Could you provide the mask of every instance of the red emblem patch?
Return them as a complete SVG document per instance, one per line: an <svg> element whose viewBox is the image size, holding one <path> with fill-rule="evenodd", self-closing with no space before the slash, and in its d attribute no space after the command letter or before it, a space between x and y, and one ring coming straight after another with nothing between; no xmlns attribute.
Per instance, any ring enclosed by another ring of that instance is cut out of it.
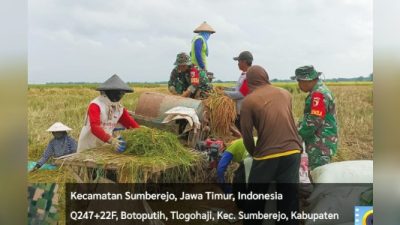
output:
<svg viewBox="0 0 400 225"><path fill-rule="evenodd" d="M323 94L318 92L314 92L311 97L311 115L319 116L320 117L325 118L326 112L325 104L324 102L324 98Z"/></svg>

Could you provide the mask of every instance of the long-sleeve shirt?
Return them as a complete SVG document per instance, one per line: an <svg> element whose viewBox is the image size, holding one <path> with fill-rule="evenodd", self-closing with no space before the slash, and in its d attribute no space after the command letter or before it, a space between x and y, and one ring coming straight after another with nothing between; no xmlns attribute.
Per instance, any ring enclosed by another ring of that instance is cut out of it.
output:
<svg viewBox="0 0 400 225"><path fill-rule="evenodd" d="M243 88L242 87L244 82L246 78L246 74L247 73L243 72L236 83L236 86L235 86L233 91L225 90L224 92L227 96L236 101L236 111L239 116L240 113L241 106L244 98L247 94L248 93L242 93Z"/></svg>
<svg viewBox="0 0 400 225"><path fill-rule="evenodd" d="M111 135L105 132L101 125L100 114L100 108L97 104L93 103L92 102L89 106L88 113L90 123L91 131L95 136L104 142L107 142L111 137ZM122 114L118 122L126 128L128 129L133 128L139 128L140 126L129 114L125 107Z"/></svg>
<svg viewBox="0 0 400 225"><path fill-rule="evenodd" d="M239 163L245 159L248 155L248 152L247 152L243 142L243 139L238 139L234 141L233 141L229 147L225 150L218 164L217 169L217 180L220 184L225 182L225 173L228 167L232 160L233 161ZM258 140L255 136L254 141Z"/></svg>
<svg viewBox="0 0 400 225"><path fill-rule="evenodd" d="M284 89L275 87L269 84L265 70L259 66L252 66L247 73L247 79L250 91L249 95L245 97L241 110L240 123L241 121L241 131L245 146L250 155L256 160L274 156L281 156L285 153L299 152L302 148L298 135L297 130L292 113L292 101L290 93ZM255 144L253 137L253 128L256 128L258 139Z"/></svg>
<svg viewBox="0 0 400 225"><path fill-rule="evenodd" d="M205 62L203 62L202 52L203 44L203 40L201 39L197 39L194 44L195 45L194 50L195 48L195 54L198 64L199 68L202 69L206 69L205 66Z"/></svg>
<svg viewBox="0 0 400 225"><path fill-rule="evenodd" d="M77 148L77 144L75 140L66 134L65 136L59 139L53 138L49 143L41 158L37 163L37 164L41 166L46 163L49 159L51 157L58 157L69 154L75 153Z"/></svg>
<svg viewBox="0 0 400 225"><path fill-rule="evenodd" d="M174 87L176 92L180 95L185 91L187 90L187 88L191 85L190 76L190 67L185 71L179 71L177 67L175 67L172 71L170 75L170 78L168 84L169 87L172 86Z"/></svg>
<svg viewBox="0 0 400 225"><path fill-rule="evenodd" d="M314 86L312 90L305 100L304 117L300 124L299 133L305 143L307 153L317 148L322 154L328 156L335 155L337 150L338 136L338 132L334 97L330 90L324 85L322 81L318 81L318 83Z"/></svg>

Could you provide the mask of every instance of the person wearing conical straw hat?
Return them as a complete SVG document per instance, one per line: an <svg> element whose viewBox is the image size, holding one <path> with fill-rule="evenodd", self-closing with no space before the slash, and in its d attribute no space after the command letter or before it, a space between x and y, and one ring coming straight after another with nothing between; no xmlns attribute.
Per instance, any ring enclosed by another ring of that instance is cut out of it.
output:
<svg viewBox="0 0 400 225"><path fill-rule="evenodd" d="M121 152L125 150L126 144L121 137L113 137L113 130L121 125L127 129L139 128L139 124L130 116L126 108L123 107L120 102L125 93L132 93L133 89L120 79L118 75L114 74L95 90L100 91L100 95L90 102L83 127L80 134L79 138L77 151L80 152L84 150L101 146L106 143L111 144L114 150Z"/></svg>
<svg viewBox="0 0 400 225"><path fill-rule="evenodd" d="M193 38L191 48L191 55L190 53L191 59L193 64L197 66L200 70L207 71L207 61L206 59L209 53L208 43L207 43L209 38L211 34L215 33L215 31L210 25L205 22L203 22L200 26L195 29L194 31L197 35Z"/></svg>
<svg viewBox="0 0 400 225"><path fill-rule="evenodd" d="M49 143L40 160L36 164L36 165L32 171L34 171L40 168L52 157L59 157L70 154L75 153L77 148L77 145L75 140L67 134L67 131L73 130L71 128L65 125L60 122L57 122L47 129L47 131L52 133L54 137Z"/></svg>

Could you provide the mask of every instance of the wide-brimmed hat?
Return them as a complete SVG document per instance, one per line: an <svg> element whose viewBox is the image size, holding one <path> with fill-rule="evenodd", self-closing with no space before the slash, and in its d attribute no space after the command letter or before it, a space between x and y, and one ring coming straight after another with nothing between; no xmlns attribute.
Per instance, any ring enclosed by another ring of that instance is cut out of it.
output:
<svg viewBox="0 0 400 225"><path fill-rule="evenodd" d="M307 65L297 68L295 71L295 76L292 76L291 79L294 80L304 80L306 81L313 80L319 77L322 73L323 72L320 72L316 71L312 65Z"/></svg>
<svg viewBox="0 0 400 225"><path fill-rule="evenodd" d="M195 33L205 32L214 33L216 32L211 26L204 21L204 22L193 31Z"/></svg>
<svg viewBox="0 0 400 225"><path fill-rule="evenodd" d="M57 122L55 123L46 130L50 132L55 132L68 131L72 130L71 128L65 125L60 122Z"/></svg>
<svg viewBox="0 0 400 225"><path fill-rule="evenodd" d="M115 74L112 76L97 88L95 89L99 91L118 90L128 92L133 92L133 89L120 79L118 75Z"/></svg>
<svg viewBox="0 0 400 225"><path fill-rule="evenodd" d="M189 55L183 52L182 52L178 54L177 55L176 60L174 64L175 65L191 65L192 63Z"/></svg>

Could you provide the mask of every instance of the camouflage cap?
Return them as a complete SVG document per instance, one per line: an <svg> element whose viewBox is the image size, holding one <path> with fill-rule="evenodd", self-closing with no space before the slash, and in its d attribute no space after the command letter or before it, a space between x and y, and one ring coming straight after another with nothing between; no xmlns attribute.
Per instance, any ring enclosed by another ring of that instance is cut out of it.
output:
<svg viewBox="0 0 400 225"><path fill-rule="evenodd" d="M291 79L294 80L313 80L317 78L322 74L321 72L317 72L312 65L306 65L308 66L303 66L296 69L295 72L295 76L292 76Z"/></svg>
<svg viewBox="0 0 400 225"><path fill-rule="evenodd" d="M178 54L177 55L176 60L174 64L175 65L191 65L192 63L189 55L183 52L182 52Z"/></svg>

